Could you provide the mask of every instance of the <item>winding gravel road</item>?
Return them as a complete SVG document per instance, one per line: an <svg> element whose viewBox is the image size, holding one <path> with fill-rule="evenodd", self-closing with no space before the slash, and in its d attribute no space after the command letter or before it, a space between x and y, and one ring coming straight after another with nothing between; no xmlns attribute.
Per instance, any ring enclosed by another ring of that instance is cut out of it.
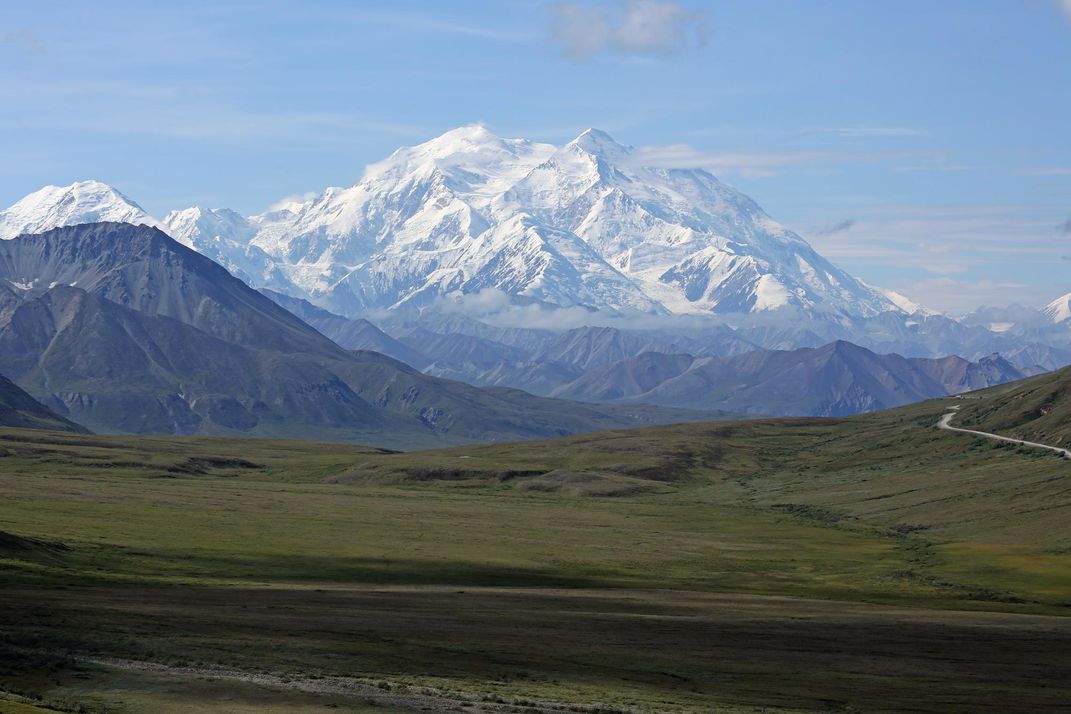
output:
<svg viewBox="0 0 1071 714"><path fill-rule="evenodd" d="M1071 459L1071 450L1045 444L1007 437L987 432L951 426L951 420L956 414L959 407L955 406L939 420L937 427L941 429L970 434L1008 443L1044 449L1056 452L1065 458Z"/></svg>

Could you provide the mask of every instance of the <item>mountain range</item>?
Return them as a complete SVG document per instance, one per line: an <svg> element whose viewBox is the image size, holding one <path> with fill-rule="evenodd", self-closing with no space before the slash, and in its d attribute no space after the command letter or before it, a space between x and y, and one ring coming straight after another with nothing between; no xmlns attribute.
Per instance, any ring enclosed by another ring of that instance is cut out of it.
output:
<svg viewBox="0 0 1071 714"><path fill-rule="evenodd" d="M820 256L803 238L772 220L753 200L704 171L646 167L638 153L594 129L561 146L497 137L481 126L468 126L393 153L349 188L330 188L307 200L279 202L262 215L244 216L230 209L192 207L155 218L118 190L96 181L44 187L0 214L0 369L48 407L98 431L240 433L377 439L386 432L429 443L543 436L597 427L696 417L680 407L772 414L847 414L995 384L1071 363L1071 295L1043 308L983 308L956 320L856 279ZM604 403L574 409L532 394ZM638 402L665 405L661 411L636 412Z"/></svg>
<svg viewBox="0 0 1071 714"><path fill-rule="evenodd" d="M205 254L254 287L266 287L309 300L348 317L358 316L375 309L426 306L445 299L496 290L519 304L535 303L625 315L797 312L835 322L871 318L886 312L903 314L905 300L868 286L822 258L801 237L770 219L753 200L704 171L645 167L635 151L592 128L562 147L496 136L480 125L453 130L421 145L401 149L367 169L363 178L350 188L330 188L305 202L282 202L264 214L244 217L228 209L189 208L172 212L158 221L116 190L95 182L44 188L0 214L0 236L7 237L70 223L113 220L159 226L180 242Z"/></svg>
<svg viewBox="0 0 1071 714"><path fill-rule="evenodd" d="M599 407L539 398L516 390L475 388L466 384L434 378L379 353L347 351L204 256L181 245L154 227L105 222L61 228L0 242L0 371L50 408L80 424L101 432L241 434L329 438L407 446L539 437L619 426L697 419L705 415L667 408Z"/></svg>
<svg viewBox="0 0 1071 714"><path fill-rule="evenodd" d="M788 350L846 339L876 352L918 357L959 355L974 361L997 351L1024 370L1051 369L1071 362L1071 330L1063 320L1070 313L1067 295L1048 307L1044 324L1014 330L1006 319L952 319L856 279L820 256L803 238L772 220L753 200L704 171L646 167L641 154L592 128L563 146L497 137L482 126L465 126L414 147L405 147L366 169L362 178L349 188L329 188L306 200L281 200L264 213L247 217L226 208L191 207L156 219L116 189L94 181L42 188L0 213L0 239L72 224L107 220L154 226L218 263L248 285L306 301L342 317L370 319L378 325L422 322L440 334L443 318L461 315L499 326L543 324L556 329L588 325L659 326L679 334L725 328L751 348Z"/></svg>
<svg viewBox="0 0 1071 714"><path fill-rule="evenodd" d="M758 351L724 359L649 352L591 370L574 381L550 392L553 396L584 401L619 401L712 408L771 415L842 416L894 407L939 396L962 393L1023 378L1025 374L997 355L973 363L956 356L934 359L881 355L842 340L820 347L786 351Z"/></svg>
<svg viewBox="0 0 1071 714"><path fill-rule="evenodd" d="M393 337L365 319L352 320L331 314L304 301L264 291L344 347L379 351L433 374L481 385L509 386L542 395L589 402L646 403L700 409L718 408L744 414L838 416L893 407L916 401L974 390L1021 379L1044 370L1020 368L996 353L972 362L957 356L937 358L905 358L895 354L880 354L844 341L793 350L765 350L718 330L692 337L662 331L629 331L608 327L585 327L559 332L541 330L474 328L480 324L460 321L439 325L440 333L419 325L395 328ZM692 348L699 356L682 351Z"/></svg>

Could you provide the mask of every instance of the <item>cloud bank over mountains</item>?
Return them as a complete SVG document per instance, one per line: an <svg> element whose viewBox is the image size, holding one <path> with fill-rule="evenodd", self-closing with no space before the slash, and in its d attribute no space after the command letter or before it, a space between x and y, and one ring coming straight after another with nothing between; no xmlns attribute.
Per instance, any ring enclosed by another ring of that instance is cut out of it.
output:
<svg viewBox="0 0 1071 714"><path fill-rule="evenodd" d="M551 38L573 60L585 60L607 51L629 56L666 56L706 43L706 16L702 13L687 9L679 3L668 0L629 0L625 2L592 5L584 3L564 2L554 5Z"/></svg>

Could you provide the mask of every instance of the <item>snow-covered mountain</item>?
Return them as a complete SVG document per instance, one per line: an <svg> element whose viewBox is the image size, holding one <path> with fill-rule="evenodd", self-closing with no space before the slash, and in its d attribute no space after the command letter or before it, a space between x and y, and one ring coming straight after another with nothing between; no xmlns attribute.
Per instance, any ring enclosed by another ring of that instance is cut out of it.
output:
<svg viewBox="0 0 1071 714"><path fill-rule="evenodd" d="M631 149L592 129L562 147L497 137L479 125L459 128L418 146L399 149L384 161L368 166L362 179L350 188L331 188L307 201L281 201L265 214L247 217L227 209L187 208L157 220L120 192L95 180L39 190L0 213L0 239L72 224L109 220L158 226L180 242L215 260L249 285L308 302L353 319L372 312L379 324L420 326L442 334L446 324L476 317L483 329L550 327L552 333L578 325L658 326L679 338L708 333L714 326L696 315L710 315L737 340L764 349L815 347L843 338L879 352L925 357L956 354L973 359L998 351L1028 370L1057 367L1071 360L1071 334L1059 320L1071 313L1071 295L1053 302L1045 315L1031 309L986 309L958 321L923 308L901 295L863 283L823 259L802 238L774 222L752 200L704 171L644 167ZM616 320L636 315L686 316L669 320ZM569 307L559 319L545 307Z"/></svg>
<svg viewBox="0 0 1071 714"><path fill-rule="evenodd" d="M836 324L911 311L916 306L855 279L820 256L802 238L774 221L752 200L704 171L644 167L632 151L599 130L588 130L563 147L498 137L480 125L457 128L421 145L399 149L387 159L368 167L362 180L348 188L330 188L307 202L291 202L259 216L245 217L226 209L191 208L173 212L159 222L115 189L93 181L41 189L0 214L0 238L78 223L111 220L160 226L175 239L217 261L251 285L282 291L352 317L379 308L421 307L489 290L517 303L582 308L616 314L804 313Z"/></svg>
<svg viewBox="0 0 1071 714"><path fill-rule="evenodd" d="M1024 341L1052 342L1046 330L990 316L960 323L932 312L895 293L863 283L825 260L802 239L767 216L754 201L704 171L645 167L632 150L599 131L590 129L562 147L499 137L480 126L466 126L414 147L403 148L367 168L361 181L348 188L330 188L310 200L281 202L264 214L246 217L227 209L190 208L172 212L159 222L114 188L92 181L41 189L0 213L0 239L75 223L110 220L159 226L175 239L215 260L253 287L272 289L353 318L378 309L448 305L467 299L480 310L506 302L586 309L603 314L714 315L746 333L745 338L767 348L817 345L843 337L876 349L923 355L961 351L971 356L1011 348ZM1046 308L1055 322L1071 313L1067 296Z"/></svg>
<svg viewBox="0 0 1071 714"><path fill-rule="evenodd" d="M898 303L823 259L800 237L769 218L754 201L704 171L643 167L632 150L599 131L590 129L562 147L497 137L480 125L458 128L419 146L404 148L368 168L359 183L348 188L330 188L314 199L246 219L197 208L171 214L163 223L175 238L215 258L258 286L268 285L353 317L373 308L430 305L437 300L495 289L519 301L621 313L681 314L744 313L795 310L836 321L903 312Z"/></svg>
<svg viewBox="0 0 1071 714"><path fill-rule="evenodd" d="M49 185L25 197L10 207L0 212L0 239L10 239L25 233L39 233L55 228L79 224L109 221L148 225L159 227L160 223L137 204L112 187L97 181L84 181L61 187Z"/></svg>
<svg viewBox="0 0 1071 714"><path fill-rule="evenodd" d="M199 252L224 266L230 272L251 286L281 289L291 292L296 290L269 255L251 243L257 232L255 226L247 219L231 209L208 209L194 207L179 211L171 211L163 220L161 228L179 242Z"/></svg>
<svg viewBox="0 0 1071 714"><path fill-rule="evenodd" d="M1051 322L1055 324L1060 324L1065 322L1071 318L1071 292L1058 298L1050 303L1042 310L1042 314Z"/></svg>

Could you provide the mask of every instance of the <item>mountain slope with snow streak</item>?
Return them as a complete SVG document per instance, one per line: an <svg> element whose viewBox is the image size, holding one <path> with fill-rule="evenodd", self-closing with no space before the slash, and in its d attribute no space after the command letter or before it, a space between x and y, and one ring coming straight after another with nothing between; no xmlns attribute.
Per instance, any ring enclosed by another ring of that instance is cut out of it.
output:
<svg viewBox="0 0 1071 714"><path fill-rule="evenodd" d="M360 182L348 188L330 188L311 200L246 220L218 239L261 249L301 297L352 317L371 309L429 305L440 299L475 294L487 288L499 289L517 301L624 314L695 314L794 311L836 320L860 319L903 310L892 300L823 259L806 241L768 217L754 201L704 171L643 167L634 152L599 130L589 130L562 147L497 137L482 126L458 128L419 146L400 149L387 159L369 167ZM196 247L216 240L215 229L170 220L175 238ZM258 283L269 270L244 271Z"/></svg>
<svg viewBox="0 0 1071 714"><path fill-rule="evenodd" d="M74 223L112 220L160 226L177 240L211 258L254 287L279 291L353 318L381 309L426 308L492 291L517 305L569 308L615 315L699 315L756 314L811 318L841 325L890 314L904 315L917 307L856 279L819 255L803 238L772 220L753 200L703 170L645 167L636 152L592 128L563 146L500 138L481 126L465 126L414 147L401 148L386 159L369 166L359 182L347 188L330 188L306 201L288 201L263 214L247 218L226 209L191 208L172 212L160 223L112 188L93 182L41 189L0 214L0 238Z"/></svg>

